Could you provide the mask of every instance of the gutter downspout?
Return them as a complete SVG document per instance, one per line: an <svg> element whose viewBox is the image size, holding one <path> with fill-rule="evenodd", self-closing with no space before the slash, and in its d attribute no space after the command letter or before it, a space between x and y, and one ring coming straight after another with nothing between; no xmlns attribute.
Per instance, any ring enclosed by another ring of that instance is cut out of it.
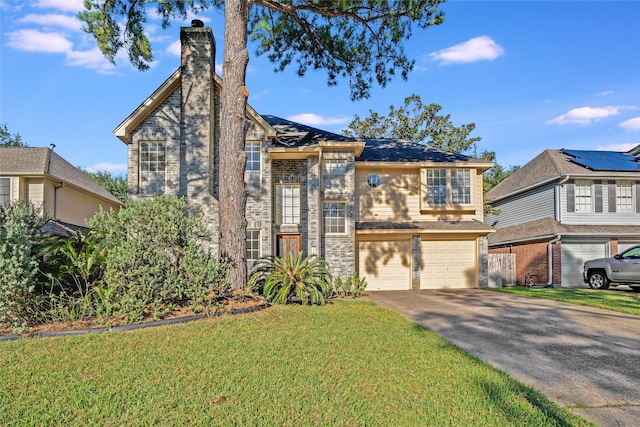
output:
<svg viewBox="0 0 640 427"><path fill-rule="evenodd" d="M570 179L570 175L566 174L556 186L556 192L555 203L556 201L555 212L556 220L561 223L562 221L561 217L562 215L562 208L561 204L562 198L561 192L562 190L562 186Z"/></svg>
<svg viewBox="0 0 640 427"><path fill-rule="evenodd" d="M550 240L547 245L548 259L548 278L547 286L552 286L553 284L553 247L552 249L553 244L557 242L561 239L561 235L557 235L554 239Z"/></svg>
<svg viewBox="0 0 640 427"><path fill-rule="evenodd" d="M57 216L57 195L58 189L62 188L64 186L64 182L61 181L58 185L54 187L54 194L53 219L58 219Z"/></svg>

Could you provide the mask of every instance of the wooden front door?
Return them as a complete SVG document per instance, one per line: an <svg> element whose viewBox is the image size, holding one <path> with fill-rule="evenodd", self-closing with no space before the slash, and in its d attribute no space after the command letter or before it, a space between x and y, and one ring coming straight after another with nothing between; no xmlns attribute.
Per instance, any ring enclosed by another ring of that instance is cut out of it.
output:
<svg viewBox="0 0 640 427"><path fill-rule="evenodd" d="M277 236L277 256L281 257L285 256L286 252L291 252L292 257L296 257L300 249L300 234L283 234Z"/></svg>

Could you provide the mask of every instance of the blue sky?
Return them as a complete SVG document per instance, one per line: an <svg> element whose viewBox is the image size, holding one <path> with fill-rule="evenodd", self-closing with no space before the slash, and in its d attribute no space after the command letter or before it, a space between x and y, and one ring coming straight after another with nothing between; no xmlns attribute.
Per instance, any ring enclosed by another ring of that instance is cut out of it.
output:
<svg viewBox="0 0 640 427"><path fill-rule="evenodd" d="M390 105L400 106L410 94L420 95L424 103L438 103L456 125L473 122L477 126L472 135L482 137L477 150L496 150L498 164L522 165L547 148L627 150L640 143L640 1L451 1L440 6L447 16L442 26L416 31L405 49L417 63L407 82L397 78L385 88L375 88L370 99L354 102L350 101L347 81L341 81L337 87L327 87L324 72L312 72L300 79L292 68L276 74L266 58L254 56L251 45L247 79L250 103L260 114L271 114L339 133L357 115L367 117L370 109L386 115ZM93 39L83 32L75 14L82 9L82 0L0 0L0 124L6 124L12 133L18 132L30 146L56 145L55 151L76 166L125 173L127 147L113 135L113 129L152 93L179 65L179 26L189 26L192 15L164 30L152 12L146 29L153 43L155 60L150 71L139 72L130 65L122 52L115 67L102 58ZM217 43L216 63L222 59L223 13L212 9L197 17L213 28Z"/></svg>

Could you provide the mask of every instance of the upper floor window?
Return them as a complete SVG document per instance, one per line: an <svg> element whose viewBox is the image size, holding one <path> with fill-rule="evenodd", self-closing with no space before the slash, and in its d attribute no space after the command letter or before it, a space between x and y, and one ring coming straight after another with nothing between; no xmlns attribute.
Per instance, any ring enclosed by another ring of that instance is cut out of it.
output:
<svg viewBox="0 0 640 427"><path fill-rule="evenodd" d="M472 193L471 186L471 169L428 169L425 171L426 187L425 202L429 205L467 205L472 203L471 195Z"/></svg>
<svg viewBox="0 0 640 427"><path fill-rule="evenodd" d="M292 185L288 184L280 184L276 186L276 224L300 224L300 185L296 184Z"/></svg>
<svg viewBox="0 0 640 427"><path fill-rule="evenodd" d="M10 203L11 199L10 187L10 178L0 178L0 204L6 204Z"/></svg>
<svg viewBox="0 0 640 427"><path fill-rule="evenodd" d="M245 147L246 155L247 153L246 171L260 171L261 162L260 153L260 142L250 141L252 142L246 142Z"/></svg>
<svg viewBox="0 0 640 427"><path fill-rule="evenodd" d="M324 231L326 234L344 234L346 230L346 204L343 202L323 202Z"/></svg>
<svg viewBox="0 0 640 427"><path fill-rule="evenodd" d="M341 189L345 187L346 160L324 160L322 164L322 171L323 189Z"/></svg>
<svg viewBox="0 0 640 427"><path fill-rule="evenodd" d="M447 169L428 169L426 172L426 200L428 205L443 205L447 204Z"/></svg>
<svg viewBox="0 0 640 427"><path fill-rule="evenodd" d="M575 180L575 212L592 212L592 186L590 181L582 180Z"/></svg>
<svg viewBox="0 0 640 427"><path fill-rule="evenodd" d="M380 186L381 184L381 178L379 174L375 173L369 173L367 177L367 185L371 188L376 188Z"/></svg>
<svg viewBox="0 0 640 427"><path fill-rule="evenodd" d="M633 212L633 187L632 182L628 181L621 181L616 183L616 212Z"/></svg>
<svg viewBox="0 0 640 427"><path fill-rule="evenodd" d="M165 187L165 142L142 142L140 146L140 192L143 194L160 194L164 193Z"/></svg>
<svg viewBox="0 0 640 427"><path fill-rule="evenodd" d="M463 204L471 204L471 174L469 169L453 169L450 171L451 177L452 204L456 205Z"/></svg>

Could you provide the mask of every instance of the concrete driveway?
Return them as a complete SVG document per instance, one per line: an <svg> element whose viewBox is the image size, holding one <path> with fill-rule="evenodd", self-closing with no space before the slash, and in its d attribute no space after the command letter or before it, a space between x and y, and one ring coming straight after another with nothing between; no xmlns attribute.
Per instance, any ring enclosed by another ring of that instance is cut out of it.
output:
<svg viewBox="0 0 640 427"><path fill-rule="evenodd" d="M463 290L403 291L369 292L367 298L397 312L434 332L520 381L537 389L557 403L571 408L575 413L604 426L640 426L640 317L564 303L485 290Z"/></svg>

